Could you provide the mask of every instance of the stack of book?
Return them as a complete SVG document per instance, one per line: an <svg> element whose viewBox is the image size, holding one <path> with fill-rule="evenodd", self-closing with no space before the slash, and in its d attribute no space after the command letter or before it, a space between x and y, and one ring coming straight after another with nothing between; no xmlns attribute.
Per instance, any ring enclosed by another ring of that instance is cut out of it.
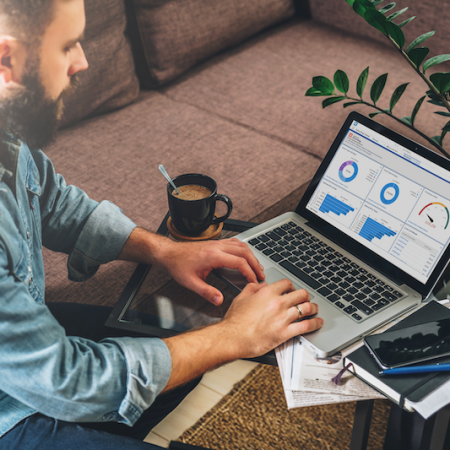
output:
<svg viewBox="0 0 450 450"><path fill-rule="evenodd" d="M365 345L345 357L344 365L350 364L349 370L361 379L400 406L410 411L416 411L426 419L450 403L450 372L413 373L402 375L383 375L380 368ZM414 313L395 325L390 330L399 329L450 317L450 310L436 301L431 301ZM439 358L439 363L450 363L450 357Z"/></svg>

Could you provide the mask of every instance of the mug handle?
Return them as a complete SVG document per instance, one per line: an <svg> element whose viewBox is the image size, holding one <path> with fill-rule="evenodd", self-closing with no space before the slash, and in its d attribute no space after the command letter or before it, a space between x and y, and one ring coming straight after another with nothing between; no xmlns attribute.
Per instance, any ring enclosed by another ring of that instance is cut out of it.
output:
<svg viewBox="0 0 450 450"><path fill-rule="evenodd" d="M220 201L224 202L227 206L228 210L226 214L220 217L218 217L214 216L211 223L213 224L217 224L222 222L226 220L230 215L232 211L232 202L229 197L225 196L226 195L217 194L216 197L216 201Z"/></svg>

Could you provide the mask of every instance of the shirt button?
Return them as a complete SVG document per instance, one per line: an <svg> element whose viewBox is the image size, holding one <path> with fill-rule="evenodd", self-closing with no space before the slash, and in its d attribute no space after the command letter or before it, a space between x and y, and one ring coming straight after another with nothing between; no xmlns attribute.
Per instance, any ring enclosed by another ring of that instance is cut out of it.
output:
<svg viewBox="0 0 450 450"><path fill-rule="evenodd" d="M30 239L30 233L31 232L27 231L27 238Z"/></svg>

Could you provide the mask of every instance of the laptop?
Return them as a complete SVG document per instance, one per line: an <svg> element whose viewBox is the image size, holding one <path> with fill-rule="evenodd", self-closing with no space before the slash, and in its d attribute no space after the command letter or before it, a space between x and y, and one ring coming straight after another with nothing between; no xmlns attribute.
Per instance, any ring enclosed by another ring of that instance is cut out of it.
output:
<svg viewBox="0 0 450 450"><path fill-rule="evenodd" d="M288 277L297 289L304 288L310 293L311 301L319 304L319 316L325 320L323 328L300 337L320 358L332 355L421 303L430 293L450 260L450 161L414 142L356 112L351 112L294 212L289 212L237 235L238 239L248 244L265 269L266 281L271 283ZM239 288L239 283L226 271L221 274Z"/></svg>

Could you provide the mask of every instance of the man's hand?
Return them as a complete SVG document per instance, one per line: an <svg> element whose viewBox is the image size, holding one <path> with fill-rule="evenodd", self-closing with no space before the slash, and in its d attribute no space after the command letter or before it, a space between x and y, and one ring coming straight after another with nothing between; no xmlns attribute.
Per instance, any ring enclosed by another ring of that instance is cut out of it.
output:
<svg viewBox="0 0 450 450"><path fill-rule="evenodd" d="M316 330L323 325L323 320L317 317L307 318L319 312L317 305L309 302L309 294L304 290L295 291L290 280L282 280L270 285L251 283L236 297L223 320L216 324L196 330L165 339L172 358L172 373L165 390L167 390L184 383L222 364L241 358L249 358L262 355L295 336ZM300 305L302 314L300 318L296 305Z"/></svg>
<svg viewBox="0 0 450 450"><path fill-rule="evenodd" d="M262 355L295 336L311 332L320 328L323 324L323 319L316 317L308 318L318 313L318 305L310 302L308 291L302 289L296 291L289 280L285 279L269 285L265 283L261 285L249 284L234 300L223 320L221 325L226 326L228 330L234 330L239 339L235 344L240 346L239 357L253 357ZM296 305L299 305L302 315L300 316Z"/></svg>
<svg viewBox="0 0 450 450"><path fill-rule="evenodd" d="M262 267L247 245L236 239L228 239L217 241L207 241L195 243L178 243L168 250L162 263L177 282L198 294L215 305L220 305L223 300L223 295L219 290L204 281L212 270L223 267L239 270L249 283L255 283L265 278Z"/></svg>
<svg viewBox="0 0 450 450"><path fill-rule="evenodd" d="M213 269L224 267L239 270L249 283L255 283L265 278L262 267L247 245L236 239L229 239L217 241L208 241L183 243L175 242L169 239L152 233L137 227L131 234L117 259L156 264L165 267L174 279L182 285L198 294L215 305L220 305L223 301L223 296L220 291L206 283L205 279Z"/></svg>

